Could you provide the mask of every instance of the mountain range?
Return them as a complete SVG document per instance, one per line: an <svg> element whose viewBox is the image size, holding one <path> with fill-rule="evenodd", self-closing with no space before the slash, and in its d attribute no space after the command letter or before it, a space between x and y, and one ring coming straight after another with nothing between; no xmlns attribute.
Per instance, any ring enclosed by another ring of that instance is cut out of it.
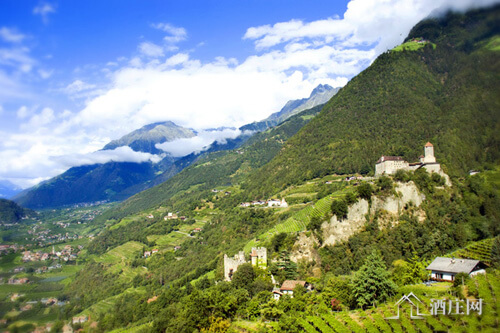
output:
<svg viewBox="0 0 500 333"><path fill-rule="evenodd" d="M4 198L8 199L21 192L22 190L20 187L7 180L0 180L0 198Z"/></svg>
<svg viewBox="0 0 500 333"><path fill-rule="evenodd" d="M453 14L437 19L424 20L413 28L406 40L409 45L417 46L415 51L393 49L379 56L371 66L354 78L331 99L314 118L303 127L295 127L293 132L286 130L286 122L275 128L285 130L286 136L263 132L247 141L241 148L243 162L230 163L239 159L226 152L208 155L160 185L131 197L107 216L122 216L132 214L170 200L192 186L204 189L224 184L241 185L245 194L241 199L264 199L291 185L330 174L373 174L375 163L381 155L396 155L415 162L421 154L424 144L429 141L435 145L436 156L447 172L454 177L464 177L469 170L495 166L500 158L500 76L490 74L500 72L500 64L497 52L499 27L494 15L486 15L483 10L466 15ZM268 143L277 141L276 149L269 149ZM425 37L426 44L411 40ZM245 167L252 161L260 161L251 168Z"/></svg>
<svg viewBox="0 0 500 333"><path fill-rule="evenodd" d="M26 207L37 209L60 207L74 204L104 201L120 201L146 189L159 184L176 174L206 154L217 151L234 149L240 146L256 132L263 131L282 122L306 108L322 105L337 92L339 88L333 88L328 85L319 85L312 92L308 98L290 101L278 112L261 122L247 125L240 127L241 134L237 137L212 142L200 152L193 152L184 156L176 157L160 149L157 145L182 139L194 138L198 133L192 129L184 128L168 121L149 124L105 145L103 150L113 150L117 148L127 146L138 152L143 152L162 156L161 161L157 163L149 162L138 163L126 162L110 162L102 164L86 165L73 167L62 174L19 193L12 199ZM204 130L206 131L219 132L226 130L226 128Z"/></svg>
<svg viewBox="0 0 500 333"><path fill-rule="evenodd" d="M202 153L180 157L171 164L180 170L155 186L133 195L92 220L91 240L77 240L86 246L78 255L78 271L60 288L66 302L59 326L84 316L83 330L155 332L237 331L315 332L461 330L466 326L496 330L499 308L483 306L484 313L465 316L427 316L421 320L411 320L406 310L401 320L388 322L385 318L395 311L400 294L429 278L425 263L439 256L473 255L500 266L500 117L500 5L490 8L426 19L415 26L403 44L384 53L325 104L301 111L282 122L245 138L238 138L207 147ZM467 287L441 284L414 291L421 298L433 293L444 300L450 292L463 293L463 298L491 300L484 304L494 304L500 273L493 264L486 273L463 277ZM399 155L409 162L418 160L427 141L433 142L435 158L451 179L451 186L437 173L430 174L424 169L372 178L376 162L381 155ZM266 248L266 258L258 257L256 270L249 263L234 267L230 282L224 281L230 257L243 251L246 259L257 254L256 247ZM306 281L314 286L312 293L296 286L293 297L282 297L277 302L272 292L276 285L287 286L286 280ZM287 201L287 205L270 207L261 203L273 198ZM31 283L34 289L25 297L39 297L37 273ZM267 119L253 128L265 127L274 121ZM27 310L14 318L24 320ZM83 178L94 171L82 172ZM479 174L468 174L474 168Z"/></svg>

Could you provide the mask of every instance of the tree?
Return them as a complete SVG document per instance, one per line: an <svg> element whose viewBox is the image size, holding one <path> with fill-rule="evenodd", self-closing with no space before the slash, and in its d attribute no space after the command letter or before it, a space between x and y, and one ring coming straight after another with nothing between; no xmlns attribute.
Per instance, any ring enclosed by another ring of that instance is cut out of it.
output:
<svg viewBox="0 0 500 333"><path fill-rule="evenodd" d="M352 288L348 279L338 277L334 277L329 279L324 289L321 294L324 303L328 306L333 306L332 300L336 299L335 300L336 310L343 307L350 308L352 304Z"/></svg>
<svg viewBox="0 0 500 333"><path fill-rule="evenodd" d="M251 288L253 284L253 282L255 278L255 273L253 268L251 264L250 263L246 263L239 266L238 267L237 271L233 274L232 281L233 284L235 288L242 288L246 289L250 291Z"/></svg>
<svg viewBox="0 0 500 333"><path fill-rule="evenodd" d="M209 321L211 325L207 328L203 328L202 327L201 332L206 333L222 333L227 332L230 326L231 325L229 320L219 317L210 317Z"/></svg>
<svg viewBox="0 0 500 333"><path fill-rule="evenodd" d="M381 191L387 191L392 189L393 187L392 179L386 176L382 176L378 179L377 183Z"/></svg>
<svg viewBox="0 0 500 333"><path fill-rule="evenodd" d="M351 205L355 203L357 200L357 196L356 194L352 192L347 192L344 198L345 202L346 200L347 205Z"/></svg>
<svg viewBox="0 0 500 333"><path fill-rule="evenodd" d="M357 187L358 196L361 198L368 200L370 200L373 191L372 186L368 183L364 182Z"/></svg>
<svg viewBox="0 0 500 333"><path fill-rule="evenodd" d="M347 217L348 210L348 206L344 200L338 199L339 200L334 200L331 205L331 208L333 215L337 216L337 219L342 220L342 219Z"/></svg>
<svg viewBox="0 0 500 333"><path fill-rule="evenodd" d="M358 307L364 308L369 305L384 301L393 294L396 288L394 282L390 279L390 275L379 251L374 250L367 258L363 266L356 272L351 285L353 292L354 301Z"/></svg>
<svg viewBox="0 0 500 333"><path fill-rule="evenodd" d="M428 278L428 273L420 259L414 250L412 257L407 262L401 259L393 262L394 269L392 274L394 282L401 286L406 285L420 283Z"/></svg>
<svg viewBox="0 0 500 333"><path fill-rule="evenodd" d="M269 320L276 320L280 318L284 313L283 311L278 308L277 303L276 301L272 299L267 303L263 305L261 312L264 318L265 318Z"/></svg>
<svg viewBox="0 0 500 333"><path fill-rule="evenodd" d="M401 182L408 182L411 178L407 171L406 171L402 169L398 169L394 175L394 180Z"/></svg>

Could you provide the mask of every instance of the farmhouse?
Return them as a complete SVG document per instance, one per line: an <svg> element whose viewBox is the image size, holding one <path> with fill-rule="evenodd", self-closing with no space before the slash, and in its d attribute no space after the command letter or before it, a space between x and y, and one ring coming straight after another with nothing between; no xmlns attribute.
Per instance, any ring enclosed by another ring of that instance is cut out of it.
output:
<svg viewBox="0 0 500 333"><path fill-rule="evenodd" d="M305 281L297 280L285 280L279 290L275 289L273 292L274 299L279 300L282 295L290 295L290 297L293 297L293 291L296 286L299 285L303 286L308 292L312 289L311 285Z"/></svg>
<svg viewBox="0 0 500 333"><path fill-rule="evenodd" d="M485 273L484 266L479 260L464 259L452 258L441 257L437 257L426 269L431 271L431 279L438 281L454 281L455 275L459 273L465 273L471 276L478 274Z"/></svg>

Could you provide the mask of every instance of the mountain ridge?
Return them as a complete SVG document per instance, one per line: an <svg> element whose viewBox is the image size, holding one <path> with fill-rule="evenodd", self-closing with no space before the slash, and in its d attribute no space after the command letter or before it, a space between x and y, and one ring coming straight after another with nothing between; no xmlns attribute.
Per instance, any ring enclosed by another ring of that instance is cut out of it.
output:
<svg viewBox="0 0 500 333"><path fill-rule="evenodd" d="M265 126L259 126L252 128L252 124L240 127L242 134L233 139L227 138L221 143L215 140L200 152L193 152L181 157L174 157L169 153L157 148L158 144L169 142L184 138L188 139L194 137L198 134L195 130L181 127L170 121L152 123L144 126L108 143L102 150L111 150L127 145L135 151L144 152L164 156L159 163L145 162L136 165L130 162L110 162L101 164L73 167L62 174L15 195L13 199L19 203L33 209L52 208L82 203L102 201L120 201L165 181L196 161L213 152L234 149L239 147L243 144L256 132L263 131L282 123L297 113L296 109L308 105L317 105L337 90L327 85L319 85L311 93L309 98L297 100L297 107L293 109L286 109L286 105L272 120L265 122ZM205 129L205 131L221 131L235 128L227 127Z"/></svg>

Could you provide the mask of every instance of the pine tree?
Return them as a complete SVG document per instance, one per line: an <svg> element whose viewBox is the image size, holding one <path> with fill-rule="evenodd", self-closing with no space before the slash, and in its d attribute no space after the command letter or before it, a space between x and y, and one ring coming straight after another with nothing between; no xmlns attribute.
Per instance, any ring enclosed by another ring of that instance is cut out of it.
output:
<svg viewBox="0 0 500 333"><path fill-rule="evenodd" d="M357 306L363 308L369 305L385 301L390 296L393 294L396 287L394 283L390 278L390 274L386 267L386 266L379 251L373 251L366 259L365 263L356 273L352 281L352 287L354 300Z"/></svg>

